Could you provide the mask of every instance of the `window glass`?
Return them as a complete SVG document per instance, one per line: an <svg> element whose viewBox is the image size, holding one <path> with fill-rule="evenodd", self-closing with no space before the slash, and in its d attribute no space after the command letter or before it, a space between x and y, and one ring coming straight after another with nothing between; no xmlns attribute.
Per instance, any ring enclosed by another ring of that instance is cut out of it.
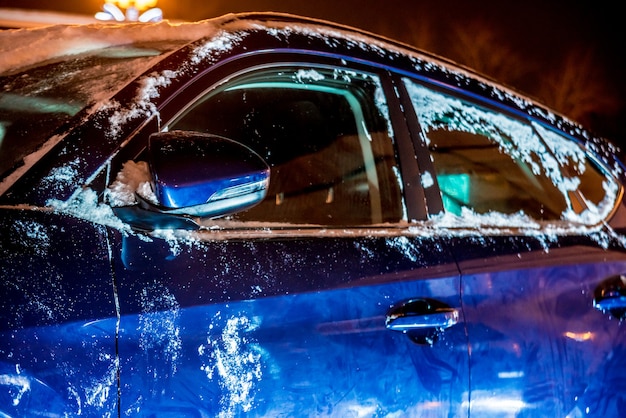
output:
<svg viewBox="0 0 626 418"><path fill-rule="evenodd" d="M538 220L560 220L572 205L571 195L579 185L570 178L563 176L559 162L530 124L524 122L456 97L432 90L406 79L405 82L417 114L432 156L437 182L440 188L445 211L460 215L464 208L480 214L495 212L506 214L522 213Z"/></svg>
<svg viewBox="0 0 626 418"><path fill-rule="evenodd" d="M572 211L576 214L583 214L587 212L595 214L598 219L602 219L612 210L619 187L616 182L612 181L593 161L589 159L581 147L557 133L549 130L534 122L533 126L544 140L559 163L564 169L564 173L572 184L572 188L576 188L576 194L570 192L572 207Z"/></svg>
<svg viewBox="0 0 626 418"><path fill-rule="evenodd" d="M92 50L83 54L74 54L36 63L18 72L0 75L0 178L8 174L22 163L23 158L41 147L52 134L87 105L106 99L153 64L152 57L158 57L164 52L177 46L175 42L149 45L130 44L122 46Z"/></svg>
<svg viewBox="0 0 626 418"><path fill-rule="evenodd" d="M387 109L378 78L373 75L333 68L279 67L252 71L234 78L209 92L167 126L169 130L197 131L220 135L247 145L264 158L271 168L269 191L265 201L246 211L233 216L234 220L302 224L335 225L374 224L399 221L402 217L401 189Z"/></svg>

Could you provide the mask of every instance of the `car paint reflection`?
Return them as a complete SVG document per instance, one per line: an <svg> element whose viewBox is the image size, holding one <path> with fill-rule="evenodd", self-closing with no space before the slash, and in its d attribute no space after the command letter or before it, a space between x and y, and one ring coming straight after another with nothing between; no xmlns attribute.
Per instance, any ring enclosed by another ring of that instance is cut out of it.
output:
<svg viewBox="0 0 626 418"><path fill-rule="evenodd" d="M121 362L121 401L124 410L146 414L166 409L183 415L234 416L241 414L248 416L342 416L347 413L369 413L383 415L431 412L435 415L463 415L463 401L468 392L468 359L466 333L462 323L449 327L434 346L414 344L406 335L386 329L385 320L390 305L414 295L437 298L452 306L459 305L457 266L442 264L449 258L441 245L432 253L418 252L409 238L402 247L383 238L297 240L273 239L254 244L244 241L217 241L178 247L174 255L161 246L162 242L146 242L122 236L125 251L115 264L122 310L119 351ZM148 330L163 330L162 334L175 336L179 350L174 353L165 349L165 345L141 346L141 336ZM440 277L425 280L419 276L431 273L430 266ZM162 306L147 316L146 307ZM379 274L380 264L388 272L383 278ZM211 265L220 270L214 274L207 270Z"/></svg>

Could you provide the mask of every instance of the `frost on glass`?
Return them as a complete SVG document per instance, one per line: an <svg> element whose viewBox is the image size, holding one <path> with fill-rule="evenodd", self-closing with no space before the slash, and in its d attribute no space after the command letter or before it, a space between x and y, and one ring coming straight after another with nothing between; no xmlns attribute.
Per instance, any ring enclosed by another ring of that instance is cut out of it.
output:
<svg viewBox="0 0 626 418"><path fill-rule="evenodd" d="M606 217L612 205L617 187L600 174L589 164L585 153L577 144L536 124L531 124L473 104L467 101L429 89L405 79L406 85L429 146L433 139L428 136L438 132L453 132L472 135L471 138L485 138L496 144L500 155L508 155L518 169L528 177L528 182L541 190L555 189L559 192L547 197L541 197L539 193L535 193L536 197L545 199L544 203L562 199L565 205L557 211L556 218L584 223L597 223ZM437 180L441 190L450 190L451 199L468 202L471 172L467 174L452 174L439 173ZM586 187L591 198L580 198L581 184L590 182L600 186L598 193L597 187ZM488 192L496 196L501 192L492 189L506 186L494 179L493 183L484 187L492 187ZM540 215L524 212L525 205L520 204L519 215L543 219ZM467 205L462 207L464 213L473 209L483 214L488 211ZM452 211L460 215L462 211L460 207ZM541 184L542 179L548 179L550 184ZM518 211L512 210L503 213L512 214ZM552 204L551 209L558 208L558 204ZM495 204L493 211L500 211ZM444 206L449 209L444 198Z"/></svg>
<svg viewBox="0 0 626 418"><path fill-rule="evenodd" d="M533 126L544 140L553 155L564 169L564 174L578 183L577 189L579 193L580 204L578 210L575 208L564 215L568 218L582 218L587 223L595 223L605 218L612 211L619 187L617 183L601 172L587 157L583 149L572 141L568 140L561 135L544 127L537 123L533 123Z"/></svg>

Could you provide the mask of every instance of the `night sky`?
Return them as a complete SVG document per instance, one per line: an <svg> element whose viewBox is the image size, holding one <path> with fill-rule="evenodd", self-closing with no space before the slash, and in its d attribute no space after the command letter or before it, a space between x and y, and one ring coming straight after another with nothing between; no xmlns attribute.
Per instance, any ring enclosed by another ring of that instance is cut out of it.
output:
<svg viewBox="0 0 626 418"><path fill-rule="evenodd" d="M538 68L540 72L563 64L563 58L567 51L577 49L591 52L596 66L598 80L607 86L607 95L611 95L614 103L610 109L605 109L593 120L584 122L593 130L626 148L626 64L623 56L626 51L626 25L624 16L617 3L611 4L607 1L589 2L527 0L523 2L451 0L442 1L396 0L318 0L314 1L278 0L159 0L157 6L163 10L165 19L180 20L201 20L231 12L252 11L278 11L325 19L365 29L405 41L407 35L420 29L415 27L422 24L432 32L429 47L432 52L454 59L447 53L451 44L444 45L444 40L454 28L477 21L497 35L497 41ZM0 0L0 7L52 10L92 15L101 9L104 0L47 1L37 0ZM530 92L532 86L510 84L524 92Z"/></svg>

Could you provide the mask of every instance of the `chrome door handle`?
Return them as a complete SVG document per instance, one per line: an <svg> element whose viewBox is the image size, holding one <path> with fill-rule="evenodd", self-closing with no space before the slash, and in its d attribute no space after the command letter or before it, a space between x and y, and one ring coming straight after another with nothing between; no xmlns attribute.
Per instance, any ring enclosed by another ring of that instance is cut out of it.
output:
<svg viewBox="0 0 626 418"><path fill-rule="evenodd" d="M603 281L594 291L594 297L593 306L604 313L609 313L617 319L622 320L626 319L626 276L622 275L618 275L609 278Z"/></svg>
<svg viewBox="0 0 626 418"><path fill-rule="evenodd" d="M420 344L433 344L444 330L458 323L459 319L459 315L458 310L442 302L433 299L425 298L417 298L401 302L391 306L386 316L386 328L395 331L404 333L413 341Z"/></svg>

